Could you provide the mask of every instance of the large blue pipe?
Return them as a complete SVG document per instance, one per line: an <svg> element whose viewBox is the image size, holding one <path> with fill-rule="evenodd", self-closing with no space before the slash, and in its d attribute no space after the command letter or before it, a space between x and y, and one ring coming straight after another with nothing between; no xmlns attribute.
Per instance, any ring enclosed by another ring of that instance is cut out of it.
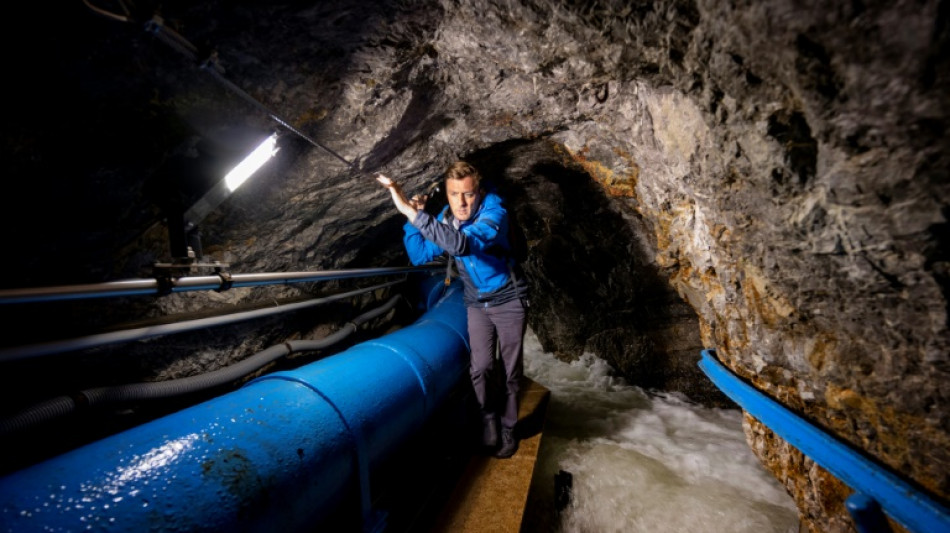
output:
<svg viewBox="0 0 950 533"><path fill-rule="evenodd" d="M363 493L364 519L367 515L369 471L417 431L467 370L467 328L460 287L454 285L446 289L429 288L430 309L413 325L299 369L264 376L233 392L21 470L0 480L0 523L3 531L79 531L104 529L118 531L178 530L185 531L287 531L310 530L331 512L345 492L355 488Z"/></svg>

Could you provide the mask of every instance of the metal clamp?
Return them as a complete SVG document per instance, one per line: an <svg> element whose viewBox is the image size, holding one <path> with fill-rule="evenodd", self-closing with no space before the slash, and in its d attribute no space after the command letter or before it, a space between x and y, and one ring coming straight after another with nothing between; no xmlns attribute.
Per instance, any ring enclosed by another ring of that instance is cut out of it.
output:
<svg viewBox="0 0 950 533"><path fill-rule="evenodd" d="M162 296L166 296L172 293L175 284L175 280L172 275L166 272L158 273L157 271L155 277L158 284L157 295Z"/></svg>
<svg viewBox="0 0 950 533"><path fill-rule="evenodd" d="M231 273L227 270L227 266L215 266L215 273L222 281L220 285L217 289L213 289L217 292L222 292L230 289L233 285L233 278Z"/></svg>
<svg viewBox="0 0 950 533"><path fill-rule="evenodd" d="M210 53L206 59L199 64L199 69L205 71L224 72L220 65L218 52L215 50Z"/></svg>
<svg viewBox="0 0 950 533"><path fill-rule="evenodd" d="M149 33L158 34L161 30L164 25L164 22L161 16L155 14L150 20L145 23L144 30Z"/></svg>

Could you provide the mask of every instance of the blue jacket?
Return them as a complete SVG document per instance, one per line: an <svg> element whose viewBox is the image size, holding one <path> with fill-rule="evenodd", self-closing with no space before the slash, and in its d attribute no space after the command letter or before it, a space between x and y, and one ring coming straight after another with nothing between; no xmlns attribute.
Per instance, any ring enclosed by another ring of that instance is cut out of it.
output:
<svg viewBox="0 0 950 533"><path fill-rule="evenodd" d="M453 226L451 214L447 205L437 219L420 210L414 220L404 226L404 243L411 261L415 265L429 262L446 252L454 258L464 285L464 299L467 305L491 306L500 304L522 296L527 284L513 281L509 262L508 215L501 198L493 192L486 192L477 211L469 220L461 222L458 229Z"/></svg>

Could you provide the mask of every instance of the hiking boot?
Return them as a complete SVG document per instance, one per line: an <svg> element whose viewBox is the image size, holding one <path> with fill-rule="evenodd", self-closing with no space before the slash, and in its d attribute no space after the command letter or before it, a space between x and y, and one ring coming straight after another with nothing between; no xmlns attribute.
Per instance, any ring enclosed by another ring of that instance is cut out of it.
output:
<svg viewBox="0 0 950 533"><path fill-rule="evenodd" d="M496 452L495 456L499 458L509 458L518 450L518 442L514 435L514 430L511 428L503 427L501 434L501 448Z"/></svg>
<svg viewBox="0 0 950 533"><path fill-rule="evenodd" d="M483 425L482 442L483 446L490 448L495 448L498 444L498 421L495 415L490 414L488 415L484 415L483 420Z"/></svg>

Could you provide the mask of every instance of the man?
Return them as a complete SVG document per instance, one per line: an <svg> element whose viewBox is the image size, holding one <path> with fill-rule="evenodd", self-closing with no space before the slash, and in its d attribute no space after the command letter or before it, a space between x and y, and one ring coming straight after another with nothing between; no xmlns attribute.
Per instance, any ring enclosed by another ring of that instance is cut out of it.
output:
<svg viewBox="0 0 950 533"><path fill-rule="evenodd" d="M495 455L504 459L514 454L518 445L514 431L518 416L518 391L523 369L523 337L525 330L525 299L528 287L522 276L515 274L516 265L509 261L508 215L500 197L494 192L485 189L478 171L468 163L460 161L450 166L445 175L445 186L449 204L436 219L423 210L427 196L416 196L408 201L400 187L388 177L380 174L376 179L389 189L396 207L409 221L404 227L404 243L412 263L416 265L426 263L445 253L453 257L463 284L471 349L470 374L477 401L481 407L483 420L483 445L497 447L499 414L489 392L489 375L493 368L495 344L497 340L506 380L504 404L500 412L501 432L500 446Z"/></svg>

